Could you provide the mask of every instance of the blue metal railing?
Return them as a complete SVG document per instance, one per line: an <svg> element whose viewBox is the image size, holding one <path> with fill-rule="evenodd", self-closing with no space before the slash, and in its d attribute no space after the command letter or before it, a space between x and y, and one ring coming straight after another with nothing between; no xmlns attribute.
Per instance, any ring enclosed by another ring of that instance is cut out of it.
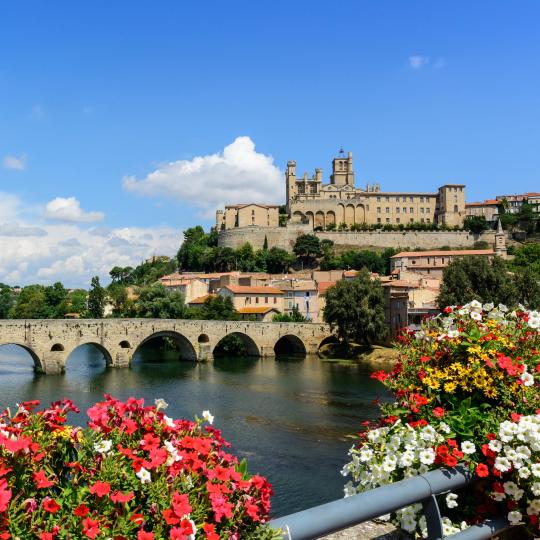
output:
<svg viewBox="0 0 540 540"><path fill-rule="evenodd" d="M464 467L459 466L449 469L439 469L345 498L272 520L269 526L281 531L283 540L312 540L351 527L416 503L422 503L427 526L429 540L440 540L444 538L441 516L436 496L450 491L459 489L474 481L473 475ZM497 518L472 527L446 538L449 540L478 540L487 539L509 528L509 524L505 518Z"/></svg>

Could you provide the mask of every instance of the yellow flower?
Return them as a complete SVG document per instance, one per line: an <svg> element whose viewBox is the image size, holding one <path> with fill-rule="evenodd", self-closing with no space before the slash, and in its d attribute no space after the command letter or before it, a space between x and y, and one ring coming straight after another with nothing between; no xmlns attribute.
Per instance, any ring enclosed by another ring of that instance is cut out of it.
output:
<svg viewBox="0 0 540 540"><path fill-rule="evenodd" d="M457 387L457 384L454 382L447 382L449 383L445 383L444 388L445 392L449 393L453 393Z"/></svg>

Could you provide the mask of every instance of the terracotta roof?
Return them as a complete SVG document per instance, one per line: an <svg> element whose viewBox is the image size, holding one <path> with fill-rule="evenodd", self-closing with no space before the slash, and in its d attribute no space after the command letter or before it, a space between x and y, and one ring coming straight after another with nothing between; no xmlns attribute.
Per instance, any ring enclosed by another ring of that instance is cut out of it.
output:
<svg viewBox="0 0 540 540"><path fill-rule="evenodd" d="M393 280L391 281L382 283L383 288L384 287L388 287L393 288L391 287L402 288L419 288L419 285L413 283L409 281L401 280Z"/></svg>
<svg viewBox="0 0 540 540"><path fill-rule="evenodd" d="M204 304L207 299L216 297L218 295L214 294L208 294L195 298L188 302L188 304Z"/></svg>
<svg viewBox="0 0 540 540"><path fill-rule="evenodd" d="M255 203L239 203L241 204L225 205L225 208L243 208L249 206L256 206L264 208L279 208L279 205L271 205Z"/></svg>
<svg viewBox="0 0 540 540"><path fill-rule="evenodd" d="M358 271L356 270L347 270L343 272L343 275L346 277L356 277L358 273Z"/></svg>
<svg viewBox="0 0 540 540"><path fill-rule="evenodd" d="M466 203L465 205L466 207L473 206L498 206L500 203L500 201L494 200L484 200L486 201L476 202Z"/></svg>
<svg viewBox="0 0 540 540"><path fill-rule="evenodd" d="M283 294L283 291L281 289L273 287L255 287L247 286L231 285L227 285L222 288L225 288L236 294L257 294L261 295L272 294Z"/></svg>
<svg viewBox="0 0 540 540"><path fill-rule="evenodd" d="M318 283L318 287L319 295L325 295L328 288L329 288L335 285L337 283L334 281L324 281Z"/></svg>
<svg viewBox="0 0 540 540"><path fill-rule="evenodd" d="M485 250L447 250L431 251L401 252L391 257L393 259L405 257L422 257L435 256L456 255L460 255L464 256L471 255L493 255L495 254L494 250L489 249Z"/></svg>
<svg viewBox="0 0 540 540"><path fill-rule="evenodd" d="M280 311L273 307L245 307L237 310L239 314L260 314L267 313L271 311L275 311L278 312Z"/></svg>

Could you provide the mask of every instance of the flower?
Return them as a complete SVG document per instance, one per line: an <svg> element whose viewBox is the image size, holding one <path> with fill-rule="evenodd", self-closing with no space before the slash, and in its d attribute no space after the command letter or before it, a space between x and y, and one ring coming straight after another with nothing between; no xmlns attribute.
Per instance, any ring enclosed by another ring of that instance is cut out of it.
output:
<svg viewBox="0 0 540 540"><path fill-rule="evenodd" d="M210 424L213 424L214 418L213 414L212 416L209 410L204 410L202 414L202 419Z"/></svg>
<svg viewBox="0 0 540 540"><path fill-rule="evenodd" d="M468 440L461 442L461 451L465 454L469 455L475 453L476 449L475 444Z"/></svg>
<svg viewBox="0 0 540 540"><path fill-rule="evenodd" d="M151 482L151 474L148 470L143 467L141 467L139 471L135 474L140 480L143 484Z"/></svg>
<svg viewBox="0 0 540 540"><path fill-rule="evenodd" d="M43 508L46 512L54 514L60 510L61 506L53 499L49 497L46 497L43 502Z"/></svg>
<svg viewBox="0 0 540 540"><path fill-rule="evenodd" d="M161 398L157 398L154 403L155 403L156 410L160 410L161 409L165 410L168 406L168 404L165 400Z"/></svg>
<svg viewBox="0 0 540 540"><path fill-rule="evenodd" d="M108 453L111 449L112 445L112 441L108 440L103 440L94 444L94 450L97 452L104 454Z"/></svg>
<svg viewBox="0 0 540 540"><path fill-rule="evenodd" d="M485 464L481 463L476 466L475 472L478 477L483 478L487 477L489 475L489 471L488 467Z"/></svg>
<svg viewBox="0 0 540 540"><path fill-rule="evenodd" d="M508 522L509 520L510 525L518 525L522 523L522 514L518 511L510 511L507 516Z"/></svg>
<svg viewBox="0 0 540 540"><path fill-rule="evenodd" d="M54 485L53 482L49 481L46 476L44 471L43 470L39 470L39 471L33 473L33 478L37 488L42 489L50 487Z"/></svg>
<svg viewBox="0 0 540 540"><path fill-rule="evenodd" d="M90 493L95 494L99 497L102 497L110 492L111 487L109 483L105 482L97 481L89 488Z"/></svg>
<svg viewBox="0 0 540 540"><path fill-rule="evenodd" d="M445 500L446 500L446 504L448 508L455 508L458 506L457 499L458 498L457 494L452 493L448 493Z"/></svg>

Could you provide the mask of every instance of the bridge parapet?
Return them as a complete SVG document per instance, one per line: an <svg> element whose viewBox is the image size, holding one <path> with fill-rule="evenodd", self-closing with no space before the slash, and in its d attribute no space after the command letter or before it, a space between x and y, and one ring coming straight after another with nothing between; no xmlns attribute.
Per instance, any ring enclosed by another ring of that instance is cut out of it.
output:
<svg viewBox="0 0 540 540"><path fill-rule="evenodd" d="M233 321L212 321L169 319L102 319L52 320L0 320L0 345L11 344L22 346L31 354L36 370L46 373L58 373L64 371L67 359L73 350L84 344L93 344L101 350L109 367L128 367L135 352L143 344L156 337L172 337L179 345L182 359L208 361L213 360L213 351L222 339L231 334L239 336L245 342L249 354L256 356L273 357L277 347L288 347L294 352L316 353L322 341L331 335L328 325L313 323L288 323Z"/></svg>

